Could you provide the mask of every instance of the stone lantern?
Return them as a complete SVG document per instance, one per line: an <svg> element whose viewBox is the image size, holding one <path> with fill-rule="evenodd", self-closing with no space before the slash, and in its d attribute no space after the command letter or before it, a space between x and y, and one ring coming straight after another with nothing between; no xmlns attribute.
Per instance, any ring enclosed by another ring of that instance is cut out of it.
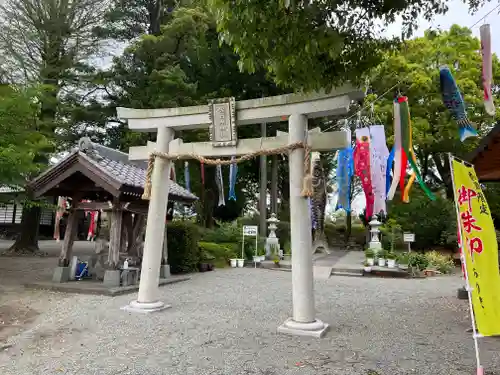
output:
<svg viewBox="0 0 500 375"><path fill-rule="evenodd" d="M377 253L378 251L382 249L382 245L380 241L380 231L379 227L383 224L377 220L376 216L374 216L370 222L369 221L371 238L369 244L369 248L373 250Z"/></svg>
<svg viewBox="0 0 500 375"><path fill-rule="evenodd" d="M273 256L278 255L276 252L280 247L279 240L276 235L277 225L279 221L276 214L272 213L270 218L266 221L269 223L268 230L269 228L269 234L267 238L265 247L266 251L266 260L272 260Z"/></svg>

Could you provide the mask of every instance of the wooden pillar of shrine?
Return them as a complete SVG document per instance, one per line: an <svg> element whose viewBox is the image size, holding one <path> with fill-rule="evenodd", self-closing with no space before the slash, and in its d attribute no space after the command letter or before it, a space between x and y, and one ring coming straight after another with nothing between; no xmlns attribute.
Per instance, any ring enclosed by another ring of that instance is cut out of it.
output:
<svg viewBox="0 0 500 375"><path fill-rule="evenodd" d="M77 234L78 220L78 212L77 207L80 196L76 195L72 197L72 206L70 208L66 227L64 237L58 262L58 266L55 270L53 276L53 282L58 282L60 283L70 281L70 266L72 255L73 245Z"/></svg>
<svg viewBox="0 0 500 375"><path fill-rule="evenodd" d="M103 284L109 287L118 287L120 284L120 272L119 268L120 264L120 253L122 245L123 223L123 216L124 212L118 201L115 201L110 212L110 236L107 267L104 276Z"/></svg>
<svg viewBox="0 0 500 375"><path fill-rule="evenodd" d="M133 256L142 257L142 247L144 234L146 226L146 215L144 214L135 213L134 216L133 221L127 224L128 225L127 234L127 255Z"/></svg>

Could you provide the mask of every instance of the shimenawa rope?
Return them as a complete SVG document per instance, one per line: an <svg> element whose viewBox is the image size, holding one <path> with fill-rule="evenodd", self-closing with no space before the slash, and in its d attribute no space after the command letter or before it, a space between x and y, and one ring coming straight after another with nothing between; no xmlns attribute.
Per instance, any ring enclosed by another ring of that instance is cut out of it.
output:
<svg viewBox="0 0 500 375"><path fill-rule="evenodd" d="M305 148L304 165L304 175L303 187L301 195L305 197L311 197L313 193L310 159L310 148L303 142L296 142L285 146L267 150L260 150L252 153L246 154L233 160L229 159L225 160L217 159L210 159L194 153L182 154L171 154L155 151L149 154L148 165L146 172L146 177L142 199L146 200L150 200L152 184L151 186L152 174L154 169L155 159L158 157L168 161L184 159L194 159L206 165L210 165L214 166L219 165L230 165L234 163L238 164L262 155L269 156L267 155L281 154L301 148Z"/></svg>

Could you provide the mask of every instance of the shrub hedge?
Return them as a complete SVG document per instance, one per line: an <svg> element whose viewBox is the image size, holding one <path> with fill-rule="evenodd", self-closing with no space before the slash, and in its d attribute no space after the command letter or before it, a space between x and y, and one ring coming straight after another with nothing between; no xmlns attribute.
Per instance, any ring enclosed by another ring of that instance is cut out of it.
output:
<svg viewBox="0 0 500 375"><path fill-rule="evenodd" d="M236 258L237 256L236 252L237 244L228 243L224 244L200 241L198 244L202 255L202 257L213 256L216 267L222 267L226 266L231 258Z"/></svg>
<svg viewBox="0 0 500 375"><path fill-rule="evenodd" d="M393 219L401 228L401 232L410 232L415 234L415 243L412 244L412 249L426 250L441 246L452 249L456 249L457 245L456 238L456 213L453 202L439 197L433 201L429 200L419 189L414 189L411 194L409 203L403 203L398 199L393 200L388 207L389 219ZM402 241L398 237L398 241Z"/></svg>
<svg viewBox="0 0 500 375"><path fill-rule="evenodd" d="M324 230L327 241L330 246L335 246L343 243L345 239L345 235L346 229L345 224L339 224L328 222L325 225ZM351 233L350 240L356 244L361 246L365 245L366 241L366 228L362 225L353 223L351 229Z"/></svg>
<svg viewBox="0 0 500 375"><path fill-rule="evenodd" d="M235 221L229 223L219 222L217 227L213 229L203 229L201 233L201 239L203 242L214 243L228 247L232 249L234 255L239 258L241 256L242 240L242 223ZM252 257L255 253L255 238L245 238L244 255L245 259L252 259ZM260 252L264 247L265 239L259 238L258 241L258 245Z"/></svg>
<svg viewBox="0 0 500 375"><path fill-rule="evenodd" d="M167 225L167 227L168 262L170 266L171 273L185 273L197 271L197 267L201 257L201 253L198 244L200 232L197 226L191 223L183 222L172 222Z"/></svg>

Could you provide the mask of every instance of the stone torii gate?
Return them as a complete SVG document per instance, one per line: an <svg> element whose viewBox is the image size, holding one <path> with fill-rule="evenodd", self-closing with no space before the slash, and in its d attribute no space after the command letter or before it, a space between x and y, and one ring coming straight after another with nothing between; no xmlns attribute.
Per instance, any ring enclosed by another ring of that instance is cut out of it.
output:
<svg viewBox="0 0 500 375"><path fill-rule="evenodd" d="M117 108L118 117L127 121L130 129L148 132L157 132L157 141L143 146L130 148L129 155L130 160L147 160L153 152L164 155L155 159L151 177L151 192L145 187L145 195L151 195L149 207L138 298L123 309L130 311L143 312L157 311L169 307L159 300L159 287L160 267L163 250L165 218L168 200L170 160L175 159L186 159L194 156L222 158L252 154L262 150L285 148L290 145L302 143L311 151L330 151L346 147L351 142L346 131L326 132L308 131L308 118L347 114L352 100L360 100L364 93L347 85L328 94L292 94L234 102L234 98L216 99L207 105L178 108L160 109L139 109ZM328 328L327 324L316 318L313 287L313 275L311 221L307 201L301 194L305 169L304 163L305 147L293 147L289 152L290 217L292 260L293 315L278 328L278 332L289 334L322 337ZM274 137L237 140L237 126L278 121L289 120L289 134L281 133ZM210 142L183 143L181 139L174 139L174 130L210 128Z"/></svg>

